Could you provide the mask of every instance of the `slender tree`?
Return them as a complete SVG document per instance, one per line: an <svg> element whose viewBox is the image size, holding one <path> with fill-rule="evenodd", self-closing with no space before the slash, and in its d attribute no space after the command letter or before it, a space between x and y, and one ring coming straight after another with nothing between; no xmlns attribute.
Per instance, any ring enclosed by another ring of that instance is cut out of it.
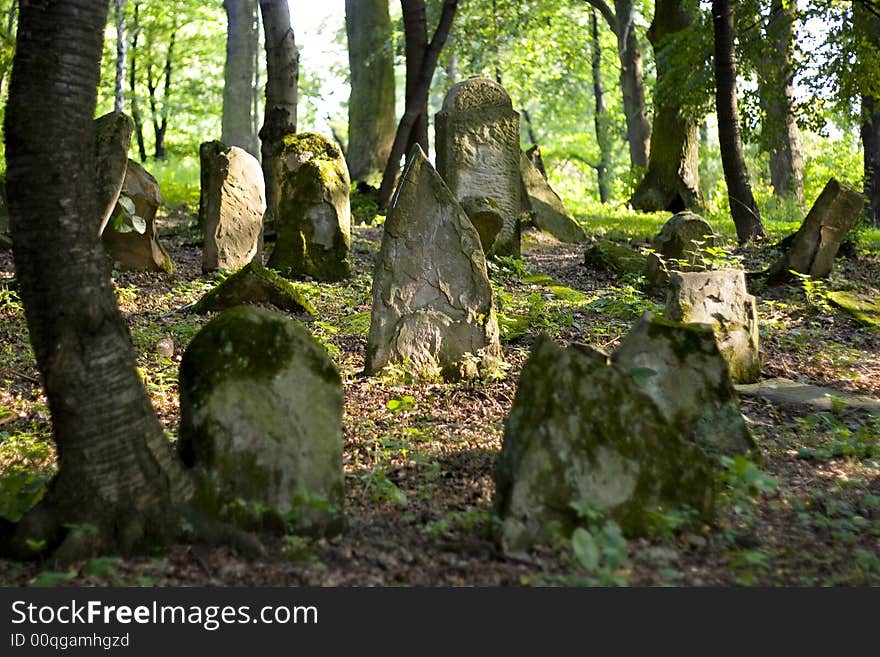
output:
<svg viewBox="0 0 880 657"><path fill-rule="evenodd" d="M52 416L54 438L58 452L59 470L42 501L13 526L5 524L0 531L5 549L19 556L34 556L28 546L38 545L65 560L96 552L130 552L154 540L165 540L179 530L175 503L190 496L190 483L165 437L137 372L129 333L119 313L102 248L93 228L96 209L94 138L94 114L104 27L109 9L106 0L45 0L23 3L6 118L8 196L16 272L32 344ZM95 534L70 529L88 524L99 529Z"/></svg>
<svg viewBox="0 0 880 657"><path fill-rule="evenodd" d="M672 93L659 94L655 91L654 114L648 168L646 173L634 192L631 202L635 208L645 211L677 211L702 205L699 178L698 123L682 113L680 103ZM673 40L693 23L697 10L697 0L656 0L654 17L647 34L654 50L657 73L657 88L665 86L676 63L669 60Z"/></svg>
<svg viewBox="0 0 880 657"><path fill-rule="evenodd" d="M604 89L601 74L601 50L599 36L598 22L595 9L591 13L590 27L591 31L591 63L595 106L594 121L597 142L599 149L599 160L595 168L597 175L600 202L605 203L610 200L610 189L611 139L604 96Z"/></svg>
<svg viewBox="0 0 880 657"><path fill-rule="evenodd" d="M345 6L351 88L349 103L348 139L346 157L350 175L353 180L364 180L382 172L389 156L396 128L394 58L388 0L346 0Z"/></svg>
<svg viewBox="0 0 880 657"><path fill-rule="evenodd" d="M861 94L860 133L863 149L864 192L866 200L866 210L869 220L873 226L880 227L880 76L874 75L871 79L861 80ZM865 0L861 2L854 2L853 15L853 26L857 34L862 35L860 40L862 60L880 62L880 3Z"/></svg>
<svg viewBox="0 0 880 657"><path fill-rule="evenodd" d="M227 19L226 60L225 58L222 124L222 141L227 145L240 147L257 156L259 151L252 113L253 109L252 97L255 84L255 69L258 33L255 20L256 0L223 0Z"/></svg>
<svg viewBox="0 0 880 657"><path fill-rule="evenodd" d="M125 0L114 0L117 57L116 58L115 95L114 111L121 114L124 110L124 96L127 44L125 30Z"/></svg>
<svg viewBox="0 0 880 657"><path fill-rule="evenodd" d="M138 57L139 53L138 44L141 31L140 18L140 2L134 2L133 22L131 34L130 60L129 73L130 105L131 113L134 124L134 130L138 148L140 162L146 162L147 157L143 126L143 120L137 91Z"/></svg>
<svg viewBox="0 0 880 657"><path fill-rule="evenodd" d="M712 0L712 11L714 40L716 95L716 107L722 163L727 184L730 209L739 241L743 243L765 235L760 215L751 190L743 152L736 87L736 58L734 40L734 15L730 0Z"/></svg>
<svg viewBox="0 0 880 657"><path fill-rule="evenodd" d="M427 153L427 105L431 82L440 54L449 34L458 5L458 0L444 0L437 26L431 39L425 48L421 48L422 34L426 35L425 0L401 0L405 32L412 33L405 40L412 45L407 47L407 85L405 110L398 124L391 150L384 172L378 195L379 204L384 208L389 205L400 167L401 159L413 143L419 143Z"/></svg>
<svg viewBox="0 0 880 657"><path fill-rule="evenodd" d="M166 157L165 138L167 132L171 91L171 84L178 26L175 19L168 40L164 61L159 77L156 77L152 60L148 62L146 67L148 99L154 131L154 156L158 161ZM162 88L162 98L158 98L158 91L160 84Z"/></svg>

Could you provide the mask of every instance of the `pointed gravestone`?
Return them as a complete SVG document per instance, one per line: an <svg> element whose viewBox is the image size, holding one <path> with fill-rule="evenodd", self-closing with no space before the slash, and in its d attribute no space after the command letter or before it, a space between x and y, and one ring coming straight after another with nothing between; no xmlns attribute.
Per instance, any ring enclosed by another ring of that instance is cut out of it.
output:
<svg viewBox="0 0 880 657"><path fill-rule="evenodd" d="M841 244L858 219L864 205L864 200L862 195L832 178L828 182L809 212L802 225L792 238L787 250L770 268L770 276L774 278L786 278L791 270L817 278L827 277L833 269L834 259Z"/></svg>
<svg viewBox="0 0 880 657"><path fill-rule="evenodd" d="M642 392L653 400L664 417L684 435L690 438L709 453L716 455L749 454L756 446L742 416L727 364L719 351L712 327L700 324L683 324L655 317L648 311L636 324L612 355L612 361L633 377Z"/></svg>
<svg viewBox="0 0 880 657"><path fill-rule="evenodd" d="M241 506L267 509L269 513L292 522L298 530L313 534L335 534L342 528L342 507L344 500L342 415L343 397L340 375L325 350L300 323L270 311L249 306L229 309L212 320L194 337L181 360L179 381L181 414L179 448L183 461L196 475L203 504L216 510Z"/></svg>
<svg viewBox="0 0 880 657"><path fill-rule="evenodd" d="M239 269L251 261L256 253L266 205L262 167L257 160L243 149L234 146L219 152L207 164L211 169L203 179L207 181L208 188L202 192L205 199L204 247L203 251L202 270L206 272L222 269L230 271Z"/></svg>
<svg viewBox="0 0 880 657"><path fill-rule="evenodd" d="M587 510L615 520L627 535L641 535L649 531L658 512L665 513L686 506L695 510L706 520L712 516L714 474L710 459L699 447L686 439L678 427L667 419L627 371L609 362L607 355L591 348L577 345L563 349L543 335L536 343L522 371L512 409L506 421L503 444L495 473L496 492L495 509L501 520L501 542L506 551L521 551L538 543L567 538L575 527L591 523Z"/></svg>
<svg viewBox="0 0 880 657"><path fill-rule="evenodd" d="M200 143L199 153L200 161L200 190L198 223L199 229L203 231L205 224L205 214L207 206L207 191L217 185L212 181L211 176L215 169L212 165L216 157L222 152L227 151L227 146L222 142L218 140Z"/></svg>
<svg viewBox="0 0 880 657"><path fill-rule="evenodd" d="M132 119L123 113L112 112L95 119L96 178L97 206L99 215L98 220L98 235L103 233L114 210L125 179L130 141L134 126Z"/></svg>
<svg viewBox="0 0 880 657"><path fill-rule="evenodd" d="M670 287L664 314L666 318L676 322L709 324L713 327L720 352L728 363L731 379L736 383L751 383L757 381L761 371L761 358L759 346L759 331L756 298L747 292L744 271L731 269L703 272L670 272Z"/></svg>
<svg viewBox="0 0 880 657"><path fill-rule="evenodd" d="M301 133L285 137L274 156L277 187L275 215L277 242L267 266L288 275L307 276L319 281L336 281L350 276L349 250L350 246L350 182L347 167L341 151L334 143L316 133Z"/></svg>
<svg viewBox="0 0 880 657"><path fill-rule="evenodd" d="M663 226L653 240L653 252L648 254L645 270L645 274L648 284L656 288L661 288L668 282L670 270L688 270L699 271L705 268L704 263L705 247L713 247L715 239L714 232L707 221L695 213L685 211L673 215Z"/></svg>
<svg viewBox="0 0 880 657"><path fill-rule="evenodd" d="M157 211L162 202L159 186L155 178L136 162L129 160L126 168L123 186L114 212L103 233L102 238L105 248L117 269L139 271L164 271L169 273L174 269L169 255L158 239L155 221Z"/></svg>
<svg viewBox="0 0 880 657"><path fill-rule="evenodd" d="M519 217L521 209L519 114L513 110L510 97L501 85L487 78L473 77L453 86L446 95L442 109L435 117L437 158L437 169L456 199L468 212L480 235L484 252L489 255L520 256L520 230Z"/></svg>
<svg viewBox="0 0 880 657"><path fill-rule="evenodd" d="M534 223L538 228L551 235L562 242L575 243L582 243L586 238L583 228L576 222L559 197L551 187L541 172L526 155L522 153L520 162L522 179L528 208Z"/></svg>
<svg viewBox="0 0 880 657"><path fill-rule="evenodd" d="M415 145L397 189L384 226L384 234L374 273L372 315L367 347L366 371L374 374L390 363L405 363L419 375L431 377L441 374L447 378L472 375L473 363L500 357L499 333L485 261L476 230L441 178L431 166L421 149Z"/></svg>

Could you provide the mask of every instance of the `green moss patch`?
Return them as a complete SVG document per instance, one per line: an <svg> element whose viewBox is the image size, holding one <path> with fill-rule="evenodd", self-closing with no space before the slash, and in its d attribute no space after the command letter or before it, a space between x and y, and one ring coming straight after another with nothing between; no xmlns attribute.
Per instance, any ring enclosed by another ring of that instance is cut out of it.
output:
<svg viewBox="0 0 880 657"><path fill-rule="evenodd" d="M850 292L844 291L832 291L827 294L829 301L849 314L863 324L871 328L875 331L880 331L880 303L866 298L865 296Z"/></svg>
<svg viewBox="0 0 880 657"><path fill-rule="evenodd" d="M310 302L297 286L273 271L255 262L251 262L238 272L228 277L203 297L193 308L196 313L202 314L248 304L268 303L280 309L299 314L314 315L316 311Z"/></svg>

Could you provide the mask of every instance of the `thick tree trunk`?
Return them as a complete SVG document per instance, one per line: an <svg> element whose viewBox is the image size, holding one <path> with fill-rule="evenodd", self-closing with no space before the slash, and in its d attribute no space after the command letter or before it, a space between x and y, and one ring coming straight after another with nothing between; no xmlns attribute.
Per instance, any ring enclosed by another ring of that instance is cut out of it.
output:
<svg viewBox="0 0 880 657"><path fill-rule="evenodd" d="M351 180L364 181L382 172L390 154L396 128L395 103L394 50L391 35L391 25L388 0L346 0L346 24L351 82L351 92L349 100L349 123L346 156Z"/></svg>
<svg viewBox="0 0 880 657"><path fill-rule="evenodd" d="M407 91L405 111L399 122L390 154L384 170L382 181L378 194L378 202L381 207L388 208L400 169L400 162L410 144L416 142L420 129L420 117L427 115L427 99L432 79L440 54L449 34L458 4L458 0L444 0L438 25L422 59L417 82L411 93ZM424 10L424 0L401 0L405 17L407 5L421 3ZM406 64L409 71L410 62Z"/></svg>
<svg viewBox="0 0 880 657"><path fill-rule="evenodd" d="M866 209L871 224L875 227L880 228L880 100L868 95L862 95L862 115L861 136L864 154L864 193L866 200Z"/></svg>
<svg viewBox="0 0 880 657"><path fill-rule="evenodd" d="M803 159L800 142L800 135L793 111L793 80L794 70L793 53L797 12L796 0L771 0L770 15L766 30L768 45L767 53L763 59L758 83L760 100L764 114L761 139L763 147L769 152L771 182L776 196L793 195L799 202L803 202Z"/></svg>
<svg viewBox="0 0 880 657"><path fill-rule="evenodd" d="M226 56L224 70L224 84L221 141L229 146L237 146L257 157L259 150L256 134L253 129L252 103L255 75L254 65L257 46L257 35L254 18L254 8L255 4L253 0L224 0L224 6L227 16Z"/></svg>
<svg viewBox="0 0 880 657"><path fill-rule="evenodd" d="M116 62L115 95L114 111L118 113L124 113L124 92L126 65L126 55L127 45L125 31L125 0L114 0L116 35L116 45L117 53Z"/></svg>
<svg viewBox="0 0 880 657"><path fill-rule="evenodd" d="M401 0L403 17L406 69L405 103L406 107L414 106L418 107L418 114L414 120L404 152L409 153L413 145L418 143L426 154L429 153L428 132L428 99L430 87L422 92L419 84L422 67L428 47L426 8L425 0Z"/></svg>
<svg viewBox="0 0 880 657"><path fill-rule="evenodd" d="M674 94L664 94L662 103L656 99L647 172L635 190L631 202L636 209L647 211L671 211L676 212L689 208L699 208L703 203L699 182L698 126L696 122L682 115L678 104L671 100ZM668 45L668 39L687 27L693 22L697 8L696 0L656 0L654 17L648 32L648 37L654 49L657 72L657 87L662 86L671 68L671 64L663 51Z"/></svg>
<svg viewBox="0 0 880 657"><path fill-rule="evenodd" d="M597 179L600 199L600 203L607 203L610 198L610 179L611 145L610 133L607 118L607 112L604 97L604 89L601 76L601 50L596 12L594 8L591 13L591 64L595 105L594 120L597 143L599 148L599 160L596 167Z"/></svg>
<svg viewBox="0 0 880 657"><path fill-rule="evenodd" d="M131 552L154 540L166 539L179 531L175 502L189 495L189 482L171 450L136 371L129 333L119 314L102 247L94 231L96 205L93 113L108 3L104 0L67 0L63 2L30 2L23 5L6 119L9 205L16 269L32 344L50 407L60 469L44 499L13 528L6 527L4 547L20 556L35 555L27 549L26 541L46 541L45 548L64 561L99 550L103 553ZM96 534L84 530L88 524L98 529Z"/></svg>
<svg viewBox="0 0 880 657"><path fill-rule="evenodd" d="M135 126L134 130L137 142L140 161L145 163L147 158L143 128L143 118L140 109L136 87L137 77L137 65L138 41L140 33L139 16L139 11L140 3L136 2L134 6L134 15L130 56L129 85L131 95L130 98L130 103L132 118Z"/></svg>
<svg viewBox="0 0 880 657"><path fill-rule="evenodd" d="M765 235L759 212L751 190L743 152L737 96L734 36L734 17L730 0L712 0L712 11L714 38L716 94L716 111L718 119L720 148L723 168L727 185L730 209L740 244Z"/></svg>
<svg viewBox="0 0 880 657"><path fill-rule="evenodd" d="M262 166L264 174L267 205L266 221L270 221L274 218L277 199L277 189L273 166L273 154L285 136L296 133L297 122L298 72L299 53L296 47L287 0L260 0L260 7L264 29L267 79L265 97L265 113L264 122L259 134L261 140ZM261 252L256 255L261 260Z"/></svg>
<svg viewBox="0 0 880 657"><path fill-rule="evenodd" d="M651 128L647 115L643 78L643 71L641 50L635 30L633 0L614 0L615 9L616 27L612 28L617 36L620 65L620 80L626 124L631 166L635 168L647 168L649 159Z"/></svg>

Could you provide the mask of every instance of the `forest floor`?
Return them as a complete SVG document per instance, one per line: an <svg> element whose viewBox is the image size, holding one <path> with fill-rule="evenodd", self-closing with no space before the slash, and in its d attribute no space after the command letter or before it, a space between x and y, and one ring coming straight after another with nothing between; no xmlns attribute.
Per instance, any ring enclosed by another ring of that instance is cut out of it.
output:
<svg viewBox="0 0 880 657"><path fill-rule="evenodd" d="M731 460L720 473L717 518L712 525L695 524L685 514L670 514L651 537L625 540L613 531L593 532L602 557L588 570L567 541L518 555L504 555L493 540L493 471L520 371L535 337L544 331L561 343L586 342L610 351L644 310L662 311L662 300L644 294L636 277L618 277L583 264L584 246L563 245L530 231L525 235L522 261L506 259L489 266L496 293L507 369L497 381L451 384L406 382L405 372L374 378L361 377L370 312L372 267L381 239L380 227L356 227L352 246L356 276L343 284L301 284L319 311L308 327L327 348L342 373L346 397L344 421L347 529L339 537L314 541L294 535L264 537L265 557L247 560L228 547L181 543L150 556L123 558L108 555L58 571L50 563L0 561L0 585L118 585L361 586L365 585L468 586L526 585L745 586L880 585L880 418L833 403L830 411L743 397L742 410L763 452L763 463ZM880 398L880 336L827 303L826 290L848 286L878 295L880 255L850 252L827 283L810 281L761 290L759 301L764 377L784 377ZM161 420L172 440L178 423L177 368L185 346L207 319L187 312L187 307L218 281L200 274L200 247L186 217L170 217L160 227L176 268L173 274L113 273L120 307L130 325L140 369ZM10 253L0 253L0 514L15 520L35 501L55 467L50 421L14 284ZM750 269L768 263L774 252L768 244L740 252ZM158 340L172 338L176 354L167 359L156 351Z"/></svg>

